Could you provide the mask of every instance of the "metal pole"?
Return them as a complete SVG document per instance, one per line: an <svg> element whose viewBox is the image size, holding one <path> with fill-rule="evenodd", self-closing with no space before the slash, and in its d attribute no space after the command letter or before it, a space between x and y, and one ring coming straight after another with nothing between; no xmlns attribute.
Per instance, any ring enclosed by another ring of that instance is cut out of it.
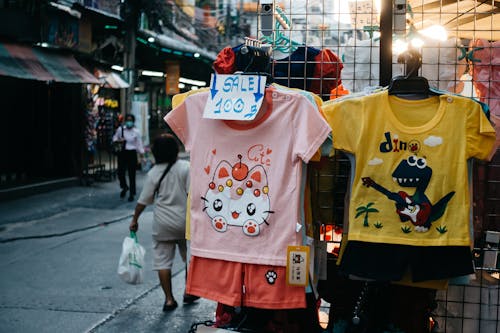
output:
<svg viewBox="0 0 500 333"><path fill-rule="evenodd" d="M126 51L124 55L124 65L128 82L131 86L129 88L125 89L124 104L122 108L122 114L131 112L132 101L136 80L135 56L136 54L136 33L139 15L138 10L138 0L128 0L126 4L127 8L126 10L125 25L126 32L125 39Z"/></svg>
<svg viewBox="0 0 500 333"><path fill-rule="evenodd" d="M380 68L379 66L380 74L380 86L386 86L390 83L392 76L392 40L393 10L393 0L382 0L381 3L380 30L381 34L380 41Z"/></svg>

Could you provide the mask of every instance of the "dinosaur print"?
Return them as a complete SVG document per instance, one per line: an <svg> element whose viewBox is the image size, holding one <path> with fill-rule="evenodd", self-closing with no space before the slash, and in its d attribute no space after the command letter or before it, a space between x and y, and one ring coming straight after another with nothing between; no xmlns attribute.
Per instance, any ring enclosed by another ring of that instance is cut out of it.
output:
<svg viewBox="0 0 500 333"><path fill-rule="evenodd" d="M409 221L415 226L415 230L419 232L427 232L433 222L439 219L444 213L448 203L455 193L454 190L448 193L434 204L431 203L425 193L430 181L432 174L432 169L428 166L425 158L412 155L407 159L401 161L392 174L393 180L397 182L401 187L410 188L415 188L415 192L411 195L404 191L392 192L388 190L374 181L369 177L362 177L363 185L373 188L383 194L389 199L395 202L396 210L402 223Z"/></svg>

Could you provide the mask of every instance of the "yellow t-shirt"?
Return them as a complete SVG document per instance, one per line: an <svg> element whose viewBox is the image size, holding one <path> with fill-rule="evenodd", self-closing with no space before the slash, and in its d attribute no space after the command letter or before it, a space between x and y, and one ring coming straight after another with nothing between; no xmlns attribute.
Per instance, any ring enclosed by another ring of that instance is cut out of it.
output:
<svg viewBox="0 0 500 333"><path fill-rule="evenodd" d="M467 160L471 158L487 159L494 144L495 132L478 103L466 98L448 95L436 96L421 100L410 100L388 95L387 90L372 95L348 99L337 103L324 105L323 110L332 129L334 148L354 154L356 162L349 209L349 241L354 241L423 246L466 246L470 245L469 226L469 188L467 172Z"/></svg>
<svg viewBox="0 0 500 333"><path fill-rule="evenodd" d="M174 108L181 104L187 97L193 94L206 91L210 89L207 87L195 90L191 90L187 92L174 95L172 99L172 108ZM186 226L185 239L190 240L190 206L191 197L189 191L188 196L187 202L186 219Z"/></svg>
<svg viewBox="0 0 500 333"><path fill-rule="evenodd" d="M183 102L188 96L198 93L206 91L210 89L209 87L204 87L206 88L202 88L195 90L191 90L187 92L177 94L173 96L172 101L172 108L175 108Z"/></svg>

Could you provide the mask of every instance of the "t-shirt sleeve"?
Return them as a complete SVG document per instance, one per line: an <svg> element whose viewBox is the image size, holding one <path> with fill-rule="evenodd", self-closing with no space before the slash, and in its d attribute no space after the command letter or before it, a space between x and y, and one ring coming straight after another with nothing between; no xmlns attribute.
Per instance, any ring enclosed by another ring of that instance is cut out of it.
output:
<svg viewBox="0 0 500 333"><path fill-rule="evenodd" d="M175 108L179 105L185 100L188 95L186 92L185 93L181 93L177 94L172 97L172 107Z"/></svg>
<svg viewBox="0 0 500 333"><path fill-rule="evenodd" d="M148 173L146 178L143 184L143 187L141 193L137 202L144 205L150 205L154 203L154 193L156 186L153 179L153 175L154 169L151 169Z"/></svg>
<svg viewBox="0 0 500 333"><path fill-rule="evenodd" d="M190 149L191 151L193 139L192 134L197 132L195 128L197 123L196 119L189 119L190 108L191 102L190 104L189 99L185 99L183 102L171 111L163 118L168 125L181 141L189 152Z"/></svg>
<svg viewBox="0 0 500 333"><path fill-rule="evenodd" d="M491 157L491 153L495 144L495 131L490 122L485 115L479 104L471 101L472 109L468 112L467 123L467 158L475 158L483 160L487 160Z"/></svg>
<svg viewBox="0 0 500 333"><path fill-rule="evenodd" d="M352 100L347 100L330 103L323 106L323 111L332 130L333 148L351 153L355 153L358 147L360 142L363 123L363 106L361 102L356 99L350 99Z"/></svg>
<svg viewBox="0 0 500 333"><path fill-rule="evenodd" d="M318 111L316 107L311 104L305 97L299 96L300 100L299 108L296 112L294 119L294 144L297 155L306 163L313 157L327 137L330 132L330 128L326 121Z"/></svg>

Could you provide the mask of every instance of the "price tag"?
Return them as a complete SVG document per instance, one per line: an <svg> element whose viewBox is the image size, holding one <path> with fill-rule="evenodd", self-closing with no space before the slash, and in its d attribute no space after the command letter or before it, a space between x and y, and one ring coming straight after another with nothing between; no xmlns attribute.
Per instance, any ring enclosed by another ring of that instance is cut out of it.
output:
<svg viewBox="0 0 500 333"><path fill-rule="evenodd" d="M287 256L286 279L288 285L299 286L307 286L308 282L309 253L310 250L308 246L288 246L287 251Z"/></svg>
<svg viewBox="0 0 500 333"><path fill-rule="evenodd" d="M204 111L203 117L213 119L236 120L253 120L256 116L262 104L265 91L266 77L257 75L224 75L212 74L209 95Z"/></svg>

